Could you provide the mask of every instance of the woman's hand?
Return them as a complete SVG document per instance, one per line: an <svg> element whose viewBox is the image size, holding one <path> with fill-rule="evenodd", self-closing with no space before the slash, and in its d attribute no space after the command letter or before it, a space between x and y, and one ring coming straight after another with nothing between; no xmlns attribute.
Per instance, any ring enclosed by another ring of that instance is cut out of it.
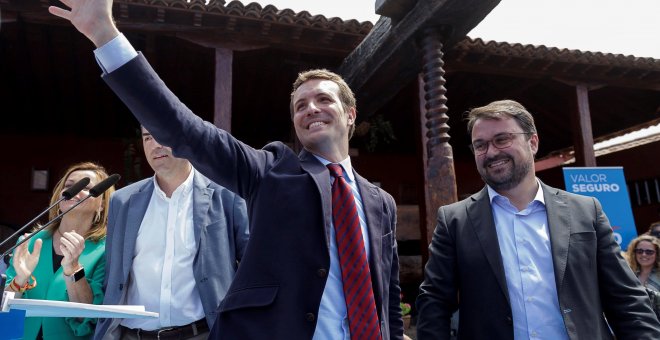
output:
<svg viewBox="0 0 660 340"><path fill-rule="evenodd" d="M69 276L76 272L80 268L79 259L80 256L85 247L85 239L74 231L63 233L60 239L60 250L64 257L62 260L61 265L63 270L63 274Z"/></svg>
<svg viewBox="0 0 660 340"><path fill-rule="evenodd" d="M17 247L13 256L13 267L16 273L14 280L19 286L25 285L32 274L35 268L38 263L43 242L41 239L37 239L34 244L33 250L31 254L28 249L28 242L26 242Z"/></svg>

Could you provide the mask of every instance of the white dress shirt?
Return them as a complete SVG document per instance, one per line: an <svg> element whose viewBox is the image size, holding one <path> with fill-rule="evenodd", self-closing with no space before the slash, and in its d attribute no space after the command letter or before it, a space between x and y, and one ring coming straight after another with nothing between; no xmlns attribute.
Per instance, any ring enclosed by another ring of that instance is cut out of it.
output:
<svg viewBox="0 0 660 340"><path fill-rule="evenodd" d="M186 180L168 198L158 185L154 175L154 191L138 232L128 288L126 305L144 305L147 311L159 312L159 319L124 319L121 324L130 328L139 328L145 330L153 330L166 327L185 325L204 318L205 316L199 293L196 286L192 268L197 246L194 236L192 187L195 171L193 168Z"/></svg>

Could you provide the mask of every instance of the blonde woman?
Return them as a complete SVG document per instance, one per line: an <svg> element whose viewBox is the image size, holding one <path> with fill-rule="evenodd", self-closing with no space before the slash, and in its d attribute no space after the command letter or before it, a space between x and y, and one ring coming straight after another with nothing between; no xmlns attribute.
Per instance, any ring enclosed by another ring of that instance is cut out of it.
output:
<svg viewBox="0 0 660 340"><path fill-rule="evenodd" d="M15 292L17 297L29 299L39 299L101 304L103 300L102 284L104 279L105 261L105 241L109 198L115 188L111 188L99 197L91 197L46 229L39 232L27 242L16 248L8 269L6 290ZM25 319L24 339L84 339L93 337L96 319L62 318L44 318L34 317ZM74 164L67 169L64 175L56 185L52 193L51 205L62 197L62 192L84 177L88 177L90 181L87 187L69 200L64 200L49 212L49 220L69 209L89 195L89 189L108 177L104 168L97 164L89 162Z"/></svg>
<svg viewBox="0 0 660 340"><path fill-rule="evenodd" d="M660 250L660 240L653 236L645 234L633 239L628 246L627 255L627 259L630 266L637 276L642 284L646 287L653 304L656 315L660 314L660 258L659 254Z"/></svg>
<svg viewBox="0 0 660 340"><path fill-rule="evenodd" d="M655 237L648 235L641 235L631 241L628 247L627 254L629 264L640 280L642 284L646 287L660 292L660 256L657 255L660 250L660 241Z"/></svg>

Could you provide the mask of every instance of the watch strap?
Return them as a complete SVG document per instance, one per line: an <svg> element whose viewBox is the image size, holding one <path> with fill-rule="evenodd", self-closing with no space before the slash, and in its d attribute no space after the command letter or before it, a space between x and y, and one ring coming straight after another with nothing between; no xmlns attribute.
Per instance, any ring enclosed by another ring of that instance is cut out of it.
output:
<svg viewBox="0 0 660 340"><path fill-rule="evenodd" d="M70 275L63 275L66 281L74 283L85 277L85 274L84 267L80 266L80 267L77 271Z"/></svg>

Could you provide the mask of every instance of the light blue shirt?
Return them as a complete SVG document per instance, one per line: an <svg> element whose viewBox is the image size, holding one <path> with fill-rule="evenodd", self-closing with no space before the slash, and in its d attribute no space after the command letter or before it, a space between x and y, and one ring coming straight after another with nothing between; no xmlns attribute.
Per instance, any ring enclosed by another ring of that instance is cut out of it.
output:
<svg viewBox="0 0 660 340"><path fill-rule="evenodd" d="M318 314L318 318L313 340L350 340L350 330L348 322L346 304L343 289L343 284L338 255L334 225L331 225L329 236L330 268L328 278L324 289ZM370 254L368 233L362 200L357 185L349 157L339 163L343 169L343 176L347 182L351 187L357 208L362 235L368 260ZM319 156L314 156L325 165L332 163ZM329 175L329 181L334 181L333 177Z"/></svg>
<svg viewBox="0 0 660 340"><path fill-rule="evenodd" d="M531 339L543 339L554 340L569 339L560 310L554 272L546 209L541 187L537 180L538 189L534 200L528 204L526 208L520 211L505 197L499 194L488 186L488 192L497 233L498 241L503 262L512 313L515 340Z"/></svg>
<svg viewBox="0 0 660 340"><path fill-rule="evenodd" d="M137 51L133 47L123 34L119 34L118 36L102 46L93 51L97 61L105 74L110 73L127 63L138 55Z"/></svg>

